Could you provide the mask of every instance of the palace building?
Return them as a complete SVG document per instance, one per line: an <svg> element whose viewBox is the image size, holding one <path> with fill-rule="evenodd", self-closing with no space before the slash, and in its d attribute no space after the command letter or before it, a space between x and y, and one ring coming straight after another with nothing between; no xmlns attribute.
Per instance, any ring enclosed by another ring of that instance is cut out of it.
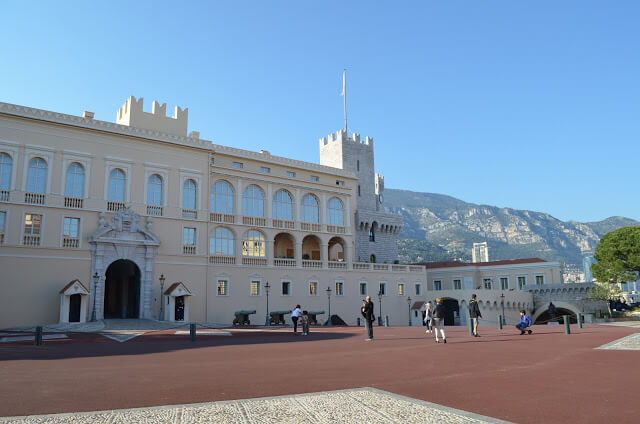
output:
<svg viewBox="0 0 640 424"><path fill-rule="evenodd" d="M397 264L397 240L403 224L401 216L384 212L384 176L375 173L373 139L341 130L319 140L320 160L318 164L215 144L188 130L188 110L176 107L172 116L166 116L166 105L154 102L150 113L143 110L143 100L131 96L117 112L116 123L96 120L91 112L76 116L0 102L0 289L0 328L60 322L76 322L108 318L142 318L231 324L237 311L257 311L249 317L253 324L265 324L268 311L288 311L298 303L306 310L325 313L318 318L325 322L330 311L351 325L356 322L363 297L370 294L376 302L376 314L388 315L392 325L420 324L419 310L425 301L436 298L448 272L419 265ZM476 274L465 268L451 274L465 284L446 288L452 300L467 299L478 284L470 283ZM521 278L514 274L506 293L513 310L506 312L517 317L515 305L532 308L532 294L512 285ZM549 283L555 279L552 269L559 264L528 264L529 280L543 274ZM499 267L494 278L501 280L508 272ZM497 292L486 291L484 295L494 298Z"/></svg>
<svg viewBox="0 0 640 424"><path fill-rule="evenodd" d="M166 116L166 105L154 102L151 113L143 111L143 100L130 97L117 112L116 123L95 120L89 111L79 117L0 102L0 275L3 294L0 304L0 327L108 318L155 318L230 324L237 310L257 310L250 318L259 325L265 322L268 289L270 310L291 310L296 303L311 311L326 311L320 318L326 320L331 295L331 312L354 324L363 298L367 294L384 296L383 305L392 322L406 323L408 292L423 293L426 277L424 266L394 264L402 218L383 212L383 176L374 174L373 139L340 131L320 140L320 165L272 155L267 151L253 152L210 143L194 131L188 132L188 110L176 107L172 116Z"/></svg>

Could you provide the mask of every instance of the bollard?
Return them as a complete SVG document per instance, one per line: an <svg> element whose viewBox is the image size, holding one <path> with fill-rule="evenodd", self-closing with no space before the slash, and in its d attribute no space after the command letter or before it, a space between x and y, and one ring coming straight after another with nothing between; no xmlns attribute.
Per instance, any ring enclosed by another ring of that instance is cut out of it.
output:
<svg viewBox="0 0 640 424"><path fill-rule="evenodd" d="M388 327L389 327L389 317L387 314L385 317L385 326Z"/></svg>
<svg viewBox="0 0 640 424"><path fill-rule="evenodd" d="M473 326L473 322L471 318L470 317L468 321L469 327L469 333L472 337L474 335Z"/></svg>
<svg viewBox="0 0 640 424"><path fill-rule="evenodd" d="M196 324L194 323L190 323L190 338L191 342L195 342L196 338Z"/></svg>
<svg viewBox="0 0 640 424"><path fill-rule="evenodd" d="M567 315L563 315L564 325L565 334L570 334L570 329L569 316Z"/></svg>
<svg viewBox="0 0 640 424"><path fill-rule="evenodd" d="M498 329L501 330L503 329L503 325L502 316L500 313L498 316Z"/></svg>
<svg viewBox="0 0 640 424"><path fill-rule="evenodd" d="M42 328L41 326L37 326L35 329L35 346L40 346L42 343Z"/></svg>
<svg viewBox="0 0 640 424"><path fill-rule="evenodd" d="M580 313L578 313L577 316L577 324L579 329L583 328L583 315Z"/></svg>
<svg viewBox="0 0 640 424"><path fill-rule="evenodd" d="M361 325L361 320L359 316L357 319L357 326L360 327Z"/></svg>

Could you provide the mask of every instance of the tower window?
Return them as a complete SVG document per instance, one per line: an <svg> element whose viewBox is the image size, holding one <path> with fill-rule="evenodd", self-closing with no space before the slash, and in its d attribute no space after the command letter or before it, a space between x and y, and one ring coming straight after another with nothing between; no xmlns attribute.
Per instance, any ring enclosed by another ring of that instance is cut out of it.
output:
<svg viewBox="0 0 640 424"><path fill-rule="evenodd" d="M361 196L361 187L362 186L358 185L358 196Z"/></svg>
<svg viewBox="0 0 640 424"><path fill-rule="evenodd" d="M360 163L358 159L357 162L357 171L360 171Z"/></svg>

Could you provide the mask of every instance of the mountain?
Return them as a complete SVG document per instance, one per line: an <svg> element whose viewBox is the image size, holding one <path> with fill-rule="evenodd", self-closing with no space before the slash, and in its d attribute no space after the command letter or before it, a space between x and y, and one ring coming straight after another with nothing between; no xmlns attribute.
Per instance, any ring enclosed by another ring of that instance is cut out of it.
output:
<svg viewBox="0 0 640 424"><path fill-rule="evenodd" d="M474 204L441 194L423 193L392 189L385 189L385 203L389 212L403 215L404 225L399 242L400 258L409 261L437 261L458 258L470 261L473 242L488 242L490 260L536 257L568 263L581 264L584 255L594 250L602 236L608 232L625 226L640 225L638 221L623 217L612 217L596 222L561 221L546 213Z"/></svg>

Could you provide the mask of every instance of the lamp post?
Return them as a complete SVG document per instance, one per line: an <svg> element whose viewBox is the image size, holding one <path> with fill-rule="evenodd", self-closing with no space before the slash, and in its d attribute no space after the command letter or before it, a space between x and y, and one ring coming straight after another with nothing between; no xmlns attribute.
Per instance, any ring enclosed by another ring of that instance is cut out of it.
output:
<svg viewBox="0 0 640 424"><path fill-rule="evenodd" d="M411 317L411 297L408 297L407 300L408 301L409 317L408 325L411 326L412 326Z"/></svg>
<svg viewBox="0 0 640 424"><path fill-rule="evenodd" d="M504 292L503 292L500 297L501 297L502 318L502 324L505 325L506 325L505 311L504 306Z"/></svg>
<svg viewBox="0 0 640 424"><path fill-rule="evenodd" d="M163 296L164 288L164 284L166 279L164 275L162 273L160 277L159 278L161 291L160 289L160 313L159 320L163 320L164 304Z"/></svg>
<svg viewBox="0 0 640 424"><path fill-rule="evenodd" d="M331 317L331 306L330 302L332 289L328 286L326 290L326 291L328 298L328 321L327 325L330 326L332 326Z"/></svg>
<svg viewBox="0 0 640 424"><path fill-rule="evenodd" d="M378 293L379 303L378 323L379 326L382 326L382 298L383 292L382 294L382 289L379 289Z"/></svg>
<svg viewBox="0 0 640 424"><path fill-rule="evenodd" d="M271 287L268 280L264 286L266 294L266 300L267 304L265 326L270 326L269 307L269 290Z"/></svg>
<svg viewBox="0 0 640 424"><path fill-rule="evenodd" d="M100 276L96 271L93 277L94 284L93 295L93 302L91 320L93 322L97 321L96 320L96 305L97 289L97 285L99 281Z"/></svg>

